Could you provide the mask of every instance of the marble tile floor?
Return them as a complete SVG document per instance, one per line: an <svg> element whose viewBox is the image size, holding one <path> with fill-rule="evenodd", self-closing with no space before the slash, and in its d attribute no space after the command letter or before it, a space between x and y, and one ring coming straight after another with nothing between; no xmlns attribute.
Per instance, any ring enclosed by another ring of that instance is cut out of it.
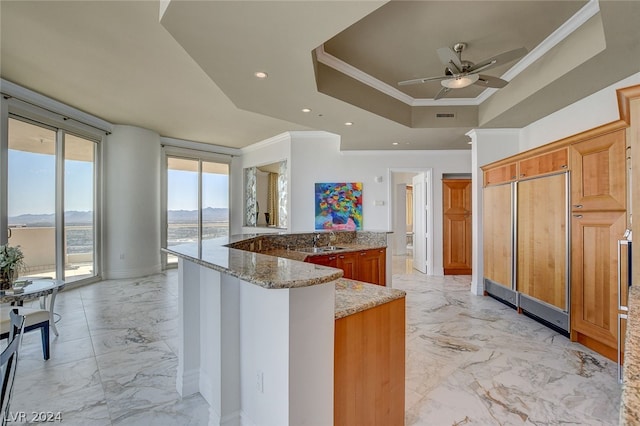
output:
<svg viewBox="0 0 640 426"><path fill-rule="evenodd" d="M620 388L616 381L615 364L489 298L472 296L469 291L470 277L427 277L413 271L409 259L400 256L393 261L393 286L407 291L406 425L499 425L548 424L617 425ZM38 331L27 333L24 338L11 412L15 415L24 412L28 419L33 412L59 412L64 425L207 425L209 407L199 395L181 399L175 390L177 314L177 275L174 269L166 273L135 280L113 280L61 292L55 310L62 315L57 325L61 335L51 340L51 360L43 361Z"/></svg>

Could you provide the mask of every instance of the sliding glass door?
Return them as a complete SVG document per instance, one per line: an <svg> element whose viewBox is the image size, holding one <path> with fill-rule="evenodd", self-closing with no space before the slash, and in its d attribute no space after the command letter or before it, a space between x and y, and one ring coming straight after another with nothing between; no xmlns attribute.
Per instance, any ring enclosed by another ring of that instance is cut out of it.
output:
<svg viewBox="0 0 640 426"><path fill-rule="evenodd" d="M191 242L199 242L208 239L228 236L229 228L229 164L222 162L207 160L195 154L193 157L166 155L166 196L165 225L166 233L164 246L169 248L175 245ZM166 255L166 265L176 264L178 259L173 256Z"/></svg>
<svg viewBox="0 0 640 426"><path fill-rule="evenodd" d="M74 281L96 275L96 228L94 202L95 204L96 171L95 166L96 142L69 134L65 134L64 139L64 270L66 282Z"/></svg>
<svg viewBox="0 0 640 426"><path fill-rule="evenodd" d="M26 270L20 275L33 275L55 277L56 271L55 218L56 202L56 130L14 119L9 119L7 194L7 209L9 233L8 245L13 246L20 246L25 256Z"/></svg>
<svg viewBox="0 0 640 426"><path fill-rule="evenodd" d="M26 268L20 276L57 278L69 282L97 276L96 253L96 217L95 213L96 187L96 162L97 142L74 135L57 128L11 116L8 120L8 145L6 170L0 170L2 177L7 179L7 202L5 207L8 229L8 245L20 246L25 256Z"/></svg>

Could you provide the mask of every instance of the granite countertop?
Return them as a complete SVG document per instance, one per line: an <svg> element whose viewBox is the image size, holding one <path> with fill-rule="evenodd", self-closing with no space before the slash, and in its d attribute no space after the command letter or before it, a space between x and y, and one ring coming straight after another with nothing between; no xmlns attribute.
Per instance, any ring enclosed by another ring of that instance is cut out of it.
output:
<svg viewBox="0 0 640 426"><path fill-rule="evenodd" d="M225 247L228 242L227 238L203 240L201 251L196 243L190 243L173 246L164 251L214 270L225 273L261 287L270 289L295 288L316 285L330 282L342 277L343 272L337 269L291 259Z"/></svg>
<svg viewBox="0 0 640 426"><path fill-rule="evenodd" d="M376 243L368 244L362 241L336 244L342 249L327 252L311 253L293 249L269 248L259 253L243 249L226 247L229 242L236 242L250 239L255 236L232 236L234 237L205 240L200 248L196 243L182 244L163 250L195 263L236 277L262 287L271 289L304 287L335 281L336 292L335 301L335 320L403 297L407 294L403 291L373 284L342 278L343 270L304 262L307 257L331 254L335 254L385 247ZM257 248L257 244L251 247Z"/></svg>
<svg viewBox="0 0 640 426"><path fill-rule="evenodd" d="M335 318L336 320L374 307L407 296L404 291L344 278L340 278L336 283L335 302Z"/></svg>
<svg viewBox="0 0 640 426"><path fill-rule="evenodd" d="M620 425L636 425L640 424L640 287L632 286L629 290L628 304L629 308L625 344L623 376L623 383L620 416Z"/></svg>

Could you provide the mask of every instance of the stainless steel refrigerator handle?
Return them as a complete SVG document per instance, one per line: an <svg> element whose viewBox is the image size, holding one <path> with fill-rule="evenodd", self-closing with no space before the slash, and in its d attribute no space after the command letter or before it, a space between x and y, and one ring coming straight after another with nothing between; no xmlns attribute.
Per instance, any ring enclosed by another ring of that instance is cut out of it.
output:
<svg viewBox="0 0 640 426"><path fill-rule="evenodd" d="M618 341L617 344L617 359L618 379L619 383L623 383L623 369L622 365L621 346L621 319L627 319L627 315L625 314L618 313L617 326Z"/></svg>
<svg viewBox="0 0 640 426"><path fill-rule="evenodd" d="M618 310L628 312L628 306L622 306L622 302L621 298L622 294L622 282L621 278L622 274L621 267L622 267L621 258L621 251L622 245L628 245L628 240L618 240L617 260L618 268L617 274L618 298Z"/></svg>

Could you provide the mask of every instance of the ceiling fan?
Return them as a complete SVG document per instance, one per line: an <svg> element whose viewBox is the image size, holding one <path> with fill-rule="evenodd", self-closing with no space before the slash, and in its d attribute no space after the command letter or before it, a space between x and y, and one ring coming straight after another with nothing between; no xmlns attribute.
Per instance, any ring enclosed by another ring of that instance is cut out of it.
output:
<svg viewBox="0 0 640 426"><path fill-rule="evenodd" d="M491 88L501 88L509 84L506 80L496 77L481 74L479 73L496 66L504 64L520 58L527 54L527 49L523 47L502 53L498 55L482 61L476 64L466 60L462 60L461 56L462 52L467 46L465 43L456 43L453 48L445 47L437 49L437 53L441 62L445 65L445 72L443 76L421 78L403 81L399 82L398 85L405 85L418 84L433 81L441 81L442 88L434 98L434 100L440 99L453 89L463 88L473 84Z"/></svg>

